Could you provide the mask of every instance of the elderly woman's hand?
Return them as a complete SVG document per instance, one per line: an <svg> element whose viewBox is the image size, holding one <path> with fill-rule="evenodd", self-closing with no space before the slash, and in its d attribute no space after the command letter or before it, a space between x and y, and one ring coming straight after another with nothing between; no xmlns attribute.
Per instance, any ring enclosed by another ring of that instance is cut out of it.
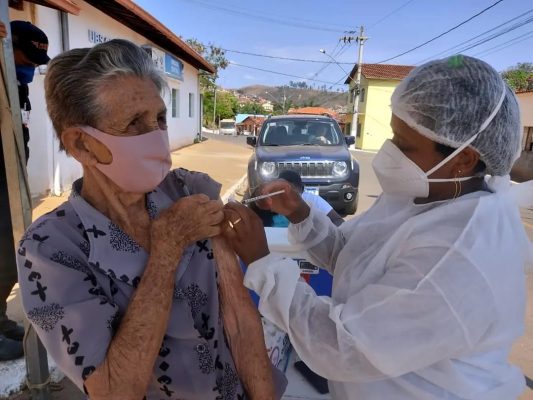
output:
<svg viewBox="0 0 533 400"><path fill-rule="evenodd" d="M226 216L227 224L224 224L223 234L233 248L235 252L243 261L247 265L269 254L269 250L263 225L259 217L249 208L239 203L231 202L225 206L224 211Z"/></svg>
<svg viewBox="0 0 533 400"><path fill-rule="evenodd" d="M170 207L164 211L154 220L151 230L151 245L152 249L158 251L164 255L172 257L176 259L180 257L181 251L184 247L199 240L213 237L221 234L221 229L220 224L224 221L223 204L218 200L211 200L204 194L188 196L177 201Z"/></svg>

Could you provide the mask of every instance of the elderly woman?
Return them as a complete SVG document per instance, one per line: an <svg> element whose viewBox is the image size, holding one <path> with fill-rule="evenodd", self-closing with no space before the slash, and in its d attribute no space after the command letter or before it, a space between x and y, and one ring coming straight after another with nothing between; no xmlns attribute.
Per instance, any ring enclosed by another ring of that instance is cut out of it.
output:
<svg viewBox="0 0 533 400"><path fill-rule="evenodd" d="M488 400L517 399L526 385L521 371L507 361L511 345L524 331L525 294L524 265L531 260L531 246L520 219L517 204L533 204L533 182L512 187L507 175L519 152L521 139L519 109L516 98L495 70L482 61L468 57L454 57L428 63L413 70L396 89L392 97L392 128L394 135L375 156L373 166L384 193L366 213L337 227L324 215L309 207L287 182L275 181L263 187L264 194L285 189L284 194L264 200L262 206L287 216L290 221L289 234L291 241L307 250L311 261L328 269L334 277L332 298L318 297L306 283L299 280L299 269L294 261L269 253L260 223L249 209L233 204L228 206L227 213L233 219L243 219L228 234L236 250L249 266L244 282L261 296L259 308L263 315L288 332L292 343L302 360L317 373L329 379L329 386L334 399L395 400L463 399Z"/></svg>
<svg viewBox="0 0 533 400"><path fill-rule="evenodd" d="M169 172L171 164L166 122L166 108L160 94L165 82L141 47L122 40L114 40L91 48L71 50L56 57L49 65L45 83L47 107L62 148L83 166L83 178L74 182L70 199L55 210L35 221L20 242L18 263L23 306L28 318L51 355L68 377L92 399L239 399L244 397L270 399L274 397L272 369L265 350L260 321L237 270L218 265L218 279L211 238L219 234L224 217L219 196L220 185L204 174L177 170Z"/></svg>

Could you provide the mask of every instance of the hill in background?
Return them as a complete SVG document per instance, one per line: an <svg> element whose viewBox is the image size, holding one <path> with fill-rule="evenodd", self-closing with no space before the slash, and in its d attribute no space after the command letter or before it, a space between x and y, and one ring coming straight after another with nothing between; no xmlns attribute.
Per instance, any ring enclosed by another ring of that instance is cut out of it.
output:
<svg viewBox="0 0 533 400"><path fill-rule="evenodd" d="M282 103L285 93L286 99L286 107L298 107L317 106L330 108L338 112L345 112L347 107L348 97L348 92L337 91L330 91L323 87L319 89L309 87L301 88L285 86L281 87L277 86L254 85L232 90L238 98L240 103L246 102L263 101Z"/></svg>

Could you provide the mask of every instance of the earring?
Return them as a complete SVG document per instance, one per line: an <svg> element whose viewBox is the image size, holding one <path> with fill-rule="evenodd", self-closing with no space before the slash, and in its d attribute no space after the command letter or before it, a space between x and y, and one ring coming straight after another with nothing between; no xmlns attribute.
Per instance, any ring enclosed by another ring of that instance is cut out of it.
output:
<svg viewBox="0 0 533 400"><path fill-rule="evenodd" d="M458 170L455 177L456 180L454 181L455 185L455 191L453 199L455 199L461 195L462 189L462 182L457 180L458 176L461 172L461 170Z"/></svg>

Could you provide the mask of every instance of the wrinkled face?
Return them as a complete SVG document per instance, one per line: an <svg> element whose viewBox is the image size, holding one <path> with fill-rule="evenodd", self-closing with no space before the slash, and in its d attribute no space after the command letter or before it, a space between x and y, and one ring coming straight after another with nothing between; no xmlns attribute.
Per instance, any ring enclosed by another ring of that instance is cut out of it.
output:
<svg viewBox="0 0 533 400"><path fill-rule="evenodd" d="M132 136L150 132L159 129L167 130L166 115L166 106L155 84L150 79L143 79L133 76L125 76L112 80L101 87L98 101L104 111L95 127L100 130L109 134L120 136Z"/></svg>
<svg viewBox="0 0 533 400"><path fill-rule="evenodd" d="M150 79L143 79L133 76L122 76L111 80L100 87L97 101L102 111L93 127L108 134L118 136L132 136L144 134L159 129L166 130L166 107L157 87ZM68 153L84 165L92 165L97 161L104 164L111 163L113 158L110 150L102 143L74 126L66 129L61 135L61 139Z"/></svg>

